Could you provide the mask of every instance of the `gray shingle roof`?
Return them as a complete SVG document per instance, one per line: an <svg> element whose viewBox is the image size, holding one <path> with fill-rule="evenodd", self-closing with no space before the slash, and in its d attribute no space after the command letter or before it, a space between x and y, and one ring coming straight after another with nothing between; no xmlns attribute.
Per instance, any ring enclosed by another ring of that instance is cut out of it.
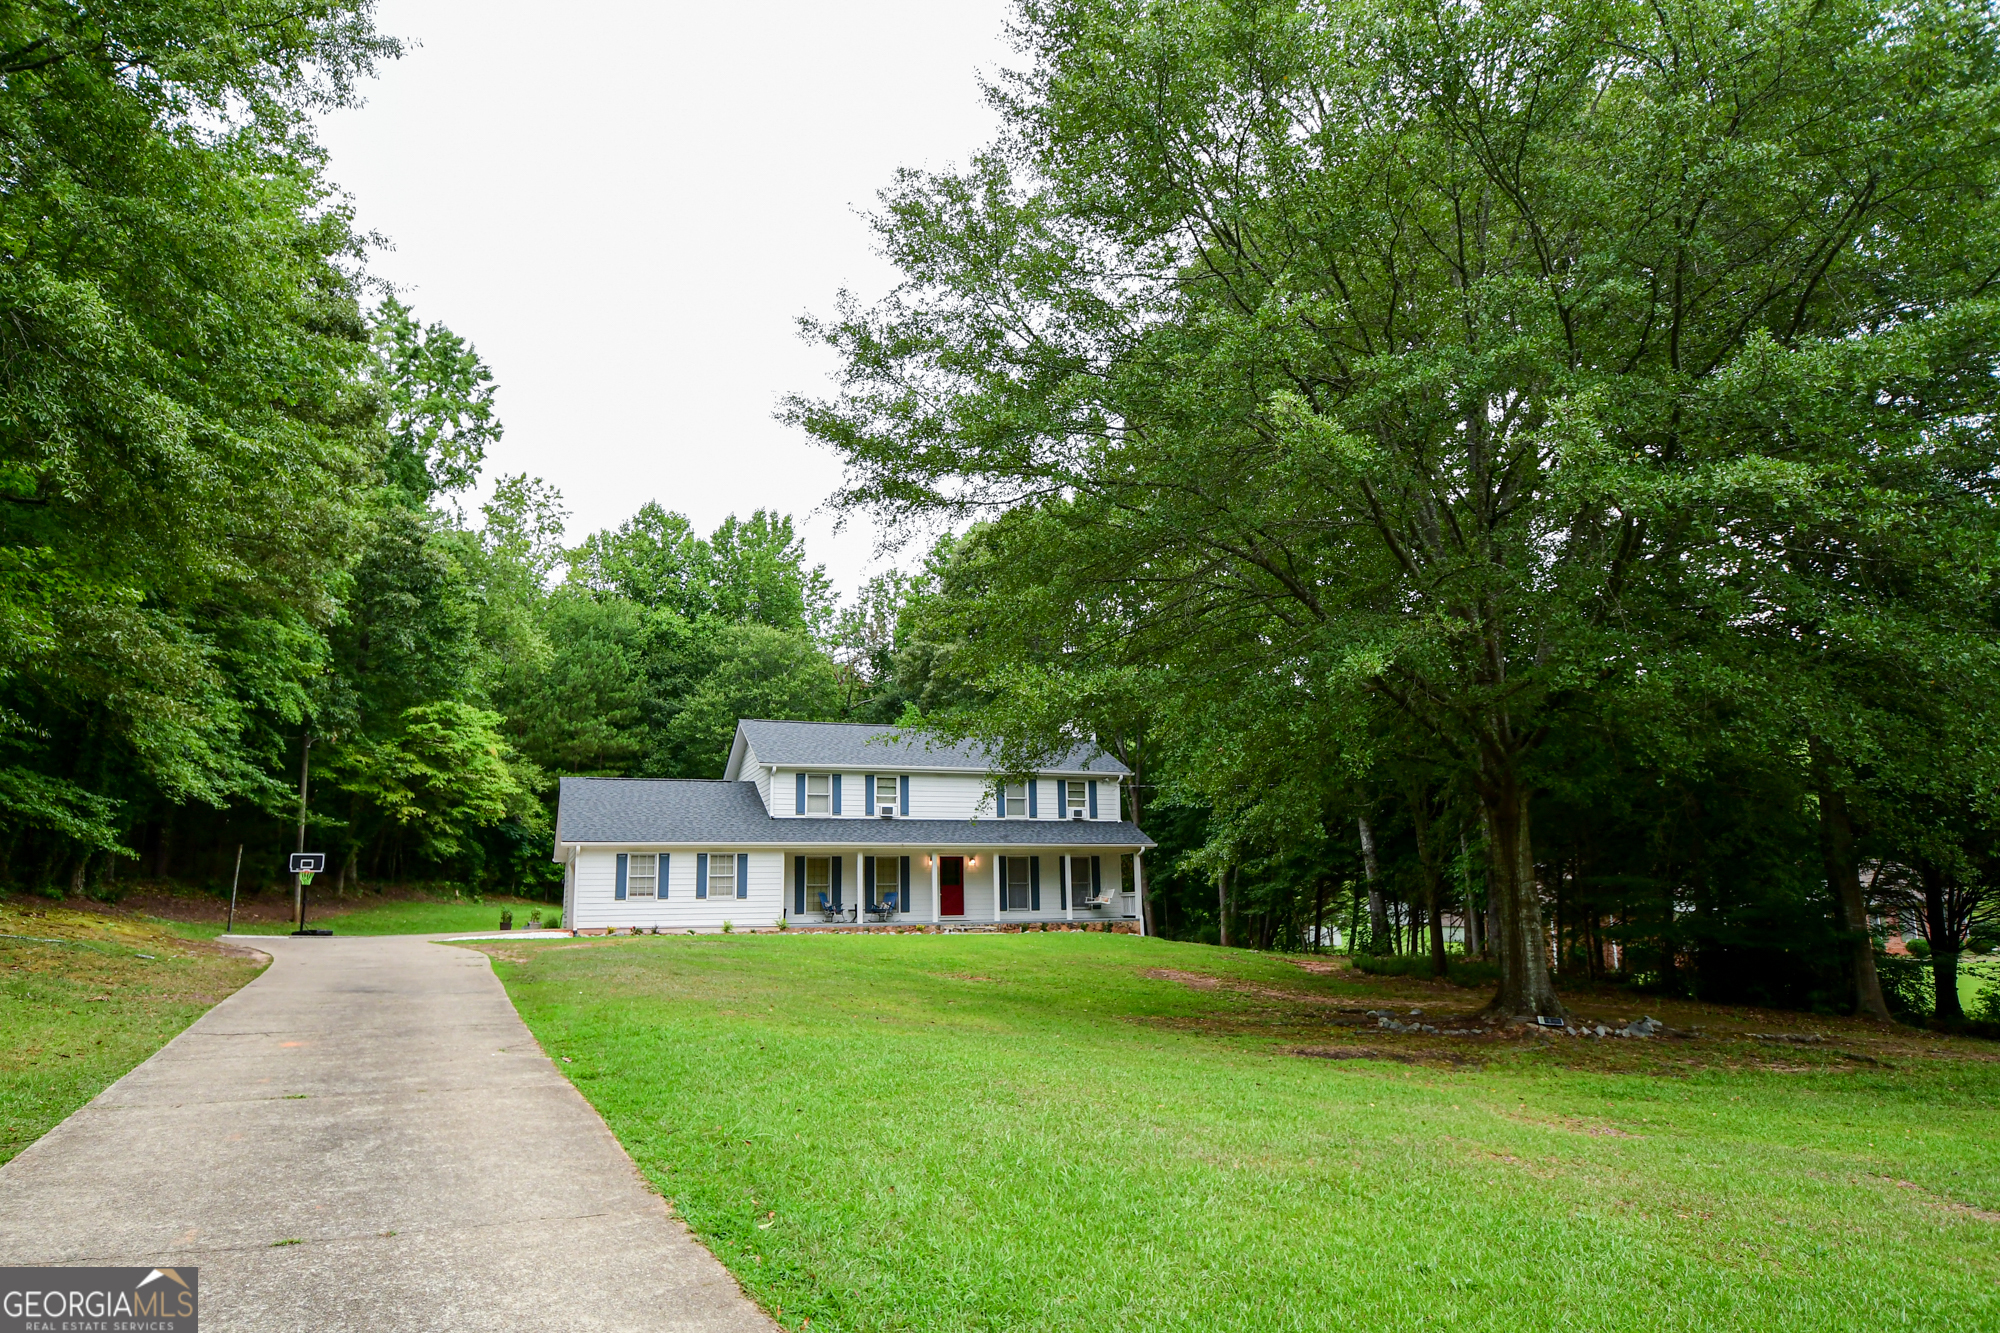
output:
<svg viewBox="0 0 2000 1333"><path fill-rule="evenodd" d="M921 733L905 730L897 740L898 729L879 725L740 719L738 728L764 766L782 767L864 768L877 765L924 769L951 769L984 773L993 771L993 760L985 746L928 740ZM1094 746L1077 746L1042 772L1129 775L1129 769Z"/></svg>
<svg viewBox="0 0 2000 1333"><path fill-rule="evenodd" d="M1129 821L985 819L979 820L773 817L767 813L753 783L705 780L563 777L560 782L556 841L565 843L866 846L1155 846Z"/></svg>

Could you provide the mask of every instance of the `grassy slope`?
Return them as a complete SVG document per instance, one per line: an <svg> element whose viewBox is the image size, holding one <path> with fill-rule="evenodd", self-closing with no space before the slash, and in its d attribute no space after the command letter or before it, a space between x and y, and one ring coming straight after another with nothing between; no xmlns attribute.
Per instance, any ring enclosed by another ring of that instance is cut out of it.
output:
<svg viewBox="0 0 2000 1333"><path fill-rule="evenodd" d="M330 928L343 935L458 933L498 929L502 910L513 910L516 928L525 928L530 911L538 909L548 914L559 910L547 903L490 897L480 904L465 900L387 900L353 908L337 902L314 901L308 908L308 926ZM292 922L288 921L238 922L236 934L289 934ZM219 922L210 929L220 930Z"/></svg>
<svg viewBox="0 0 2000 1333"><path fill-rule="evenodd" d="M1773 1052L1754 1043L1521 1041L1474 1047L1439 1038L1392 1050L1380 1034L1330 1027L1329 998L1377 1000L1396 989L1310 976L1269 957L1106 935L831 937L762 935L489 947L522 1015L679 1212L786 1328L861 1329L1787 1328L2000 1327L2000 1212L2000 1095L2000 1066L1942 1041L1876 1066L1839 1058L1858 1044ZM1440 1064L1298 1058L1301 1040L1326 1051L1430 1052ZM1145 974L1155 967L1224 975L1252 985L1208 990Z"/></svg>
<svg viewBox="0 0 2000 1333"><path fill-rule="evenodd" d="M5 1162L171 1039L215 1003L255 977L259 966L154 923L0 900L0 1002L0 1164Z"/></svg>

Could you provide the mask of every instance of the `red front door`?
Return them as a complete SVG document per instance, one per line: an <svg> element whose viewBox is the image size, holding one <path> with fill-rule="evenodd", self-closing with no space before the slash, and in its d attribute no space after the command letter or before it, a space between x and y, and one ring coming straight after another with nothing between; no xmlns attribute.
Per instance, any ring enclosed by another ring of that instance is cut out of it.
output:
<svg viewBox="0 0 2000 1333"><path fill-rule="evenodd" d="M946 916L964 916L964 857L940 857L940 914Z"/></svg>

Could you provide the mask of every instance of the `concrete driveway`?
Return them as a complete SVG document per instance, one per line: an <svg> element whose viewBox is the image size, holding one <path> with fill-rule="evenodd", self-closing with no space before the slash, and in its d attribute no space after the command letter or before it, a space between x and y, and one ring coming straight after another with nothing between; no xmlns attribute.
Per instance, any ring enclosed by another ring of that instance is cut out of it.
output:
<svg viewBox="0 0 2000 1333"><path fill-rule="evenodd" d="M245 940L275 956L271 968L0 1170L0 1264L198 1266L204 1330L767 1330L775 1328L648 1189L601 1119L540 1051L481 954L412 937Z"/></svg>

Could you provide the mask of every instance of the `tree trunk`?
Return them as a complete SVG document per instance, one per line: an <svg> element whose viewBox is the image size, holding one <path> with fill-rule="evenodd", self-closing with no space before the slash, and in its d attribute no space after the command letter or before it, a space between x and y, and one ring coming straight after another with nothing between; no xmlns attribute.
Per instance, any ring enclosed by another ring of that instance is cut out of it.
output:
<svg viewBox="0 0 2000 1333"><path fill-rule="evenodd" d="M1496 766L1485 773L1480 792L1482 817L1489 851L1489 897L1496 916L1493 938L1500 975L1497 991L1487 1007L1488 1014L1503 1019L1567 1016L1550 979L1548 944L1536 885L1529 818L1529 796L1511 767Z"/></svg>
<svg viewBox="0 0 2000 1333"><path fill-rule="evenodd" d="M1221 947L1228 947L1230 942L1229 931L1228 872L1226 868L1218 872L1217 879L1219 935L1219 943Z"/></svg>
<svg viewBox="0 0 2000 1333"><path fill-rule="evenodd" d="M1379 872L1374 835L1368 818L1364 815L1357 820L1368 888L1369 921L1371 933L1370 951L1379 953L1389 934L1389 925L1384 901L1380 889Z"/></svg>
<svg viewBox="0 0 2000 1333"><path fill-rule="evenodd" d="M1483 913L1476 908L1471 876L1471 863L1466 838L1461 830L1461 864L1464 868L1463 897L1463 912L1465 924L1465 949L1468 957L1483 954L1485 950L1484 933L1481 928L1483 924Z"/></svg>
<svg viewBox="0 0 2000 1333"><path fill-rule="evenodd" d="M1434 896L1429 907L1430 939L1433 975L1441 978L1448 975L1448 958L1441 902Z"/></svg>
<svg viewBox="0 0 2000 1333"><path fill-rule="evenodd" d="M1315 881L1314 896L1314 905L1312 919L1310 952L1317 953L1323 952L1322 936L1326 893L1326 880L1318 877Z"/></svg>
<svg viewBox="0 0 2000 1333"><path fill-rule="evenodd" d="M1965 1017L1958 994L1958 970L1961 942L1953 925L1946 898L1947 885L1944 872L1939 866L1926 860L1919 863L1919 871L1924 887L1925 917L1925 936L1929 945L1934 987L1934 1015L1940 1022L1953 1025L1962 1023Z"/></svg>
<svg viewBox="0 0 2000 1333"><path fill-rule="evenodd" d="M1835 779L1832 762L1821 744L1816 739L1810 743L1819 802L1819 831L1824 871L1836 905L1841 929L1848 935L1856 1014L1885 1022L1892 1021L1881 988L1854 850L1854 832L1845 793Z"/></svg>
<svg viewBox="0 0 2000 1333"><path fill-rule="evenodd" d="M1419 856L1428 920L1432 975L1442 978L1449 973L1442 919L1443 888L1429 819L1428 792L1417 786L1410 792L1410 803ZM1412 938L1412 953L1417 942ZM1414 938L1414 919L1411 931Z"/></svg>

